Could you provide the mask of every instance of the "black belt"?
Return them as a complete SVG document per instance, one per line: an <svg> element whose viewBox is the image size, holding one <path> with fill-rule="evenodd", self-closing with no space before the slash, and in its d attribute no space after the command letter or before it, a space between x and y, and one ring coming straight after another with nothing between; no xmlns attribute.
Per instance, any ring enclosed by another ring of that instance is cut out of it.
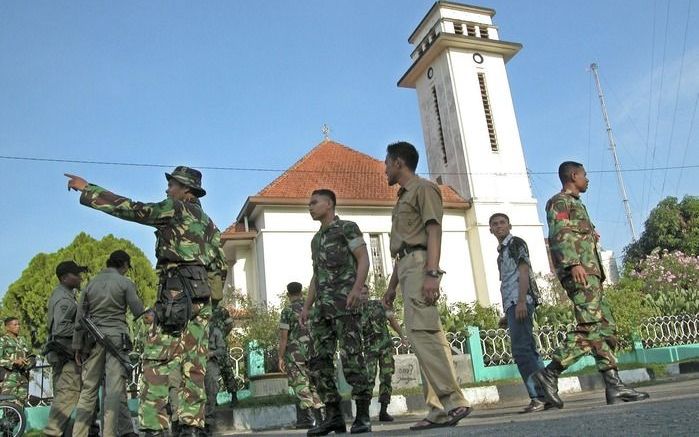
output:
<svg viewBox="0 0 699 437"><path fill-rule="evenodd" d="M418 251L427 251L427 247L422 245L416 245L414 246L406 246L398 250L396 257L399 260L404 257L413 252Z"/></svg>

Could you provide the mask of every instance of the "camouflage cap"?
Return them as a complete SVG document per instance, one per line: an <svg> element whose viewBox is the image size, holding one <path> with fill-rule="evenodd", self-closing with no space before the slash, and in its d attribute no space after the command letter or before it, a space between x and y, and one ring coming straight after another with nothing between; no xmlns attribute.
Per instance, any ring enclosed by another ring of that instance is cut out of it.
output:
<svg viewBox="0 0 699 437"><path fill-rule="evenodd" d="M171 173L165 173L166 178L167 180L174 179L191 189L193 194L198 197L202 197L206 195L206 191L201 186L201 181L202 175L200 171L186 166L179 166Z"/></svg>

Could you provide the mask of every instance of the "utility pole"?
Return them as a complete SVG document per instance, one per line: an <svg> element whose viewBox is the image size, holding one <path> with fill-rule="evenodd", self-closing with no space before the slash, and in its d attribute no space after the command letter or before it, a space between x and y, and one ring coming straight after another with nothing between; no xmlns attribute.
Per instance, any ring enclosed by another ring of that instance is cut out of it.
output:
<svg viewBox="0 0 699 437"><path fill-rule="evenodd" d="M598 67L596 63L589 65L594 76L602 111L607 133L610 148L613 157L617 178L621 193L626 216L631 232L633 241L637 241L637 235L633 220L630 206L625 185L623 179L621 169L621 165L617 154L615 141L608 115L605 101L600 82L598 72Z"/></svg>

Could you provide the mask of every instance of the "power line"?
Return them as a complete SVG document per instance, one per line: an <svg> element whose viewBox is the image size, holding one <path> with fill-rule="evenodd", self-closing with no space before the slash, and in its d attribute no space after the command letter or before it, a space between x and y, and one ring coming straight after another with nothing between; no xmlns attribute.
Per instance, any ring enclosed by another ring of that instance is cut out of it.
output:
<svg viewBox="0 0 699 437"><path fill-rule="evenodd" d="M691 1L688 1L688 7L683 41L683 45L677 86L675 96L675 101L671 125L669 142L668 143L668 149L665 163L666 167L669 164L673 142L675 125L677 112L679 101L679 96L683 74L683 70L685 58L687 37L689 24L689 20L691 12ZM661 188L661 196L664 192L667 175L667 171L665 171Z"/></svg>
<svg viewBox="0 0 699 437"><path fill-rule="evenodd" d="M693 131L694 122L697 110L697 107L699 103L699 94L697 94L691 119L690 124L689 131L686 144L685 145L685 149L683 153L683 157L681 162L685 162L689 146ZM681 180L683 175L683 171L681 169L679 174L677 183L675 193L678 194Z"/></svg>
<svg viewBox="0 0 699 437"><path fill-rule="evenodd" d="M165 168L173 168L178 165L172 164L125 162L86 160L17 156L7 155L0 155L0 159L5 160L58 163L93 165L108 165L130 167ZM218 166L198 165L191 165L198 169L205 170L251 172L281 173L285 172L294 173L319 173L323 174L334 173L369 174L376 174L380 172L340 171L288 169L251 167ZM529 175L557 175L558 171L525 171L523 172L426 172L420 174L433 175ZM620 170L624 172L642 172L668 170L681 170L695 168L699 168L699 164L682 165L663 167L637 168L627 168ZM613 173L617 170L609 169L600 170L585 170L590 174Z"/></svg>
<svg viewBox="0 0 699 437"><path fill-rule="evenodd" d="M655 50L656 30L657 15L655 12L657 8L657 0L653 3L653 21L651 43L650 69L649 82L648 114L647 117L647 125L645 141L645 148L643 165L644 167L648 165L650 135L652 112L653 93L654 65ZM644 203L646 192L646 188L649 181L646 173L643 178L641 200L641 208L645 208Z"/></svg>

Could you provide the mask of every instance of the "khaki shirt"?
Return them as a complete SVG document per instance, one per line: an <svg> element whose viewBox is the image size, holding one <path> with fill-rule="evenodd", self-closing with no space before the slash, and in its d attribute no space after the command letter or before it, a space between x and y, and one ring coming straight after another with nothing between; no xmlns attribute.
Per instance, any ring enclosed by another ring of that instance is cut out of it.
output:
<svg viewBox="0 0 699 437"><path fill-rule="evenodd" d="M136 318L144 313L144 306L137 294L136 286L131 280L122 275L114 268L108 268L103 270L90 281L80 298L77 309L75 329L73 340L73 350L79 350L83 349L83 328L78 322L87 312L97 327L107 336L117 337L118 342L123 334L129 334L126 316L127 307Z"/></svg>
<svg viewBox="0 0 699 437"><path fill-rule="evenodd" d="M72 340L74 332L75 320L77 309L77 302L74 290L71 290L59 283L54 289L48 302L48 317L47 324L49 328L48 338L58 342L67 349L72 349Z"/></svg>
<svg viewBox="0 0 699 437"><path fill-rule="evenodd" d="M398 191L398 201L393 209L392 218L392 226L390 244L391 256L395 257L402 248L414 246L427 246L427 239L426 224L431 221L441 224L443 215L443 206L441 192L436 184L428 180L416 176Z"/></svg>

